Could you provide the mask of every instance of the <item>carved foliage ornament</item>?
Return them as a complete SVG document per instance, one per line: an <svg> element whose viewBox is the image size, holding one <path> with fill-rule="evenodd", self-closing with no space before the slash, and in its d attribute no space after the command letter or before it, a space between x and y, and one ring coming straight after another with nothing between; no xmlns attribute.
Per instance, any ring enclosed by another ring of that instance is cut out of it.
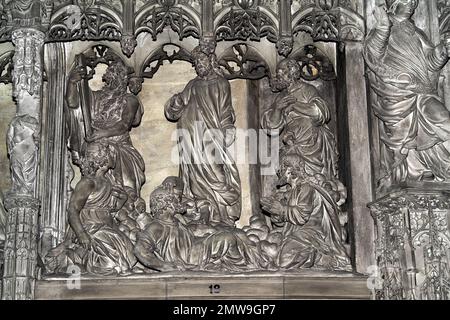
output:
<svg viewBox="0 0 450 320"><path fill-rule="evenodd" d="M139 13L139 17L136 22L136 35L142 32L147 32L151 34L154 41L157 39L157 35L163 31L169 25L173 30L179 34L180 41L181 40L186 37L190 37L199 38L201 32L200 28L193 17L182 8L180 7L174 6L175 2L167 0L165 1L161 1L161 6L148 6Z"/></svg>
<svg viewBox="0 0 450 320"><path fill-rule="evenodd" d="M95 5L93 0L78 0L76 4L64 6L60 11L52 17L52 21L48 35L49 40L93 40L97 39L108 40L120 40L122 32L122 22L119 14L105 6Z"/></svg>
<svg viewBox="0 0 450 320"><path fill-rule="evenodd" d="M236 9L232 8L221 20L218 25L219 25L216 31L217 41L226 40L247 40L258 41L262 38L267 37L268 40L272 42L276 42L278 38L278 32L275 23L265 14L258 8L250 10Z"/></svg>
<svg viewBox="0 0 450 320"><path fill-rule="evenodd" d="M16 47L16 52L13 58L13 63L14 67L13 74L14 89L13 96L17 98L25 91L32 95L39 95L40 93L42 81L41 48L44 42L44 35L42 32L31 29L20 29L13 32L12 40Z"/></svg>
<svg viewBox="0 0 450 320"><path fill-rule="evenodd" d="M226 50L219 60L219 64L225 69L225 77L228 79L254 79L252 80L260 79L270 74L269 68L256 49L253 48L244 43L237 44Z"/></svg>
<svg viewBox="0 0 450 320"><path fill-rule="evenodd" d="M293 16L296 21L293 30L294 35L300 32L307 32L317 41L329 41L352 40L359 41L363 39L365 34L364 19L357 13L358 7L353 1L323 0L313 0L309 1L300 1L300 6L293 4Z"/></svg>

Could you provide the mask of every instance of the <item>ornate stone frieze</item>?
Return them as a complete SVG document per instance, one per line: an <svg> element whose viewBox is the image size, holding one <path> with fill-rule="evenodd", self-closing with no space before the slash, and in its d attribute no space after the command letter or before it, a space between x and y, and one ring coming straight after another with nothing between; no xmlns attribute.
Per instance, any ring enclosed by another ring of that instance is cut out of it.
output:
<svg viewBox="0 0 450 320"><path fill-rule="evenodd" d="M327 56L320 52L318 48L313 45L307 45L302 49L294 53L291 58L295 59L300 63L301 69L301 77L308 81L313 81L319 79L327 81L334 80L336 79L336 73L334 69L333 65Z"/></svg>
<svg viewBox="0 0 450 320"><path fill-rule="evenodd" d="M108 6L97 4L93 1L85 0L77 0L74 4L68 5L63 7L52 15L51 24L47 36L49 41L74 40L120 40L123 28L122 13L115 11Z"/></svg>
<svg viewBox="0 0 450 320"><path fill-rule="evenodd" d="M305 32L310 33L314 40L335 41L360 41L364 38L365 28L363 17L357 11L358 7L354 1L346 1L330 0L326 1L312 0L310 1L294 1L298 3L293 5L293 31L294 35L300 32Z"/></svg>
<svg viewBox="0 0 450 320"><path fill-rule="evenodd" d="M190 37L199 38L201 34L200 18L198 13L189 11L175 0L160 0L157 4L151 2L138 11L136 19L136 35L142 32L147 32L152 35L153 40L156 40L158 34L163 32L164 28L169 27L173 30L178 33L180 40L186 37Z"/></svg>
<svg viewBox="0 0 450 320"><path fill-rule="evenodd" d="M413 299L444 300L449 299L450 285L449 259L450 253L450 200L449 195L445 190L447 185L442 186L429 184L403 187L398 191L394 191L383 198L369 205L377 227L377 236L376 249L378 285L374 287L376 299Z"/></svg>
<svg viewBox="0 0 450 320"><path fill-rule="evenodd" d="M256 49L244 43L240 44L237 44L231 47L220 56L219 63L225 70L225 77L230 80L233 79L259 79L271 75L267 65Z"/></svg>
<svg viewBox="0 0 450 320"><path fill-rule="evenodd" d="M2 299L7 300L24 300L33 299L34 295L34 286L36 278L38 227L38 223L39 201L32 197L8 194L5 200L5 207L7 211L7 216L6 237L4 249L4 266Z"/></svg>
<svg viewBox="0 0 450 320"><path fill-rule="evenodd" d="M240 8L233 8L218 22L218 26L216 30L217 41L226 40L247 40L258 41L266 36L269 41L276 42L278 38L278 29L275 22L257 7L254 9L250 7L244 7Z"/></svg>
<svg viewBox="0 0 450 320"><path fill-rule="evenodd" d="M17 29L12 34L12 40L16 48L13 58L14 67L12 76L13 80L13 96L18 99L22 98L24 92L26 92L32 96L39 96L42 82L42 58L41 51L44 40L44 33L33 29Z"/></svg>

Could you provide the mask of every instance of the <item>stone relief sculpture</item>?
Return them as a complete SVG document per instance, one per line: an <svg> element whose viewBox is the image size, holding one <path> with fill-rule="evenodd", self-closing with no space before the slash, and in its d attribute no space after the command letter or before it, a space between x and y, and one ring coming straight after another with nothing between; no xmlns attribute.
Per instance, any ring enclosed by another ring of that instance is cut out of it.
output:
<svg viewBox="0 0 450 320"><path fill-rule="evenodd" d="M323 174L308 175L306 171L306 163L300 154L292 153L283 156L279 176L278 187L284 189L277 192L271 197L262 199L261 203L264 211L270 214L273 229L267 238L266 244L275 246L278 250L271 250L275 264L280 269L315 268L330 270L336 270L351 271L350 259L344 244L339 216L340 210L338 203L345 200L339 192L335 181L329 181Z"/></svg>
<svg viewBox="0 0 450 320"><path fill-rule="evenodd" d="M346 189L339 180L337 160L338 156L335 138L327 124L330 120L330 113L327 105L313 86L305 83L301 79L301 69L299 63L292 59L285 59L278 64L277 76L272 83L273 90L279 92L273 106L263 115L262 126L267 129L280 129L280 138L283 143L280 149L280 166L278 188L271 197L263 198L261 204L264 211L269 214L275 231L271 236L279 249L275 260L280 267L323 267L329 269L348 269L350 265L349 257L344 246L343 233L340 223L340 206L346 202Z"/></svg>
<svg viewBox="0 0 450 320"><path fill-rule="evenodd" d="M422 30L418 28L412 18L419 0L386 0L386 8L378 8L376 27L368 34L365 44L365 60L370 70L369 75L374 95L372 103L373 110L380 123L379 127L381 144L381 168L383 172L379 184L381 190L393 184L408 181L447 181L450 177L450 151L448 143L450 139L450 114L438 94L438 84L439 72L449 60L450 48L450 38L448 34L443 42L435 47Z"/></svg>
<svg viewBox="0 0 450 320"><path fill-rule="evenodd" d="M222 223L232 226L241 216L241 200L240 177L236 166L227 149L234 142L235 136L235 116L232 104L230 85L223 75L218 64L216 55L212 53L209 45L201 45L192 51L194 63L198 77L191 81L182 92L172 97L165 106L166 117L171 121L176 121L179 132L180 173L185 185L185 195L193 199L199 211L205 206L210 213L209 221Z"/></svg>
<svg viewBox="0 0 450 320"><path fill-rule="evenodd" d="M263 114L262 123L263 128L279 130L282 143L280 151L280 158L292 153L300 155L305 163L306 173L310 175L321 174L330 180L338 180L338 157L335 138L332 132L327 125L330 120L330 112L326 103L320 96L315 87L301 80L301 71L299 63L292 59L283 59L277 67L277 77L272 82L273 90L279 93L272 107Z"/></svg>
<svg viewBox="0 0 450 320"><path fill-rule="evenodd" d="M18 115L11 121L7 135L7 145L11 163L11 167L12 187L11 192L18 194L27 195L33 195L37 171L38 157L39 125L37 120L33 117L29 115Z"/></svg>
<svg viewBox="0 0 450 320"><path fill-rule="evenodd" d="M84 82L87 76L86 66L81 62L70 72L67 90L67 103L70 109L76 109L68 117L69 147L72 151L73 159L75 163L82 153L86 142L100 142L109 145L112 149L116 158L115 165L107 174L111 180L129 188L140 195L141 188L145 181L145 166L143 158L133 146L129 133L132 128L139 125L143 114L143 108L138 98L132 94L127 94L128 77L129 71L125 64L118 59L113 59L103 77L105 85L102 90L93 93Z"/></svg>
<svg viewBox="0 0 450 320"><path fill-rule="evenodd" d="M109 145L94 141L86 146L85 156L81 159L82 177L75 188L70 200L68 212L70 227L66 235L65 241L49 252L46 257L47 271L51 273L66 273L69 265L76 265L82 268L82 272L86 272L103 275L120 274L127 274L131 272L137 261L133 253L133 245L129 238L120 229L119 223L114 217L119 214L128 198L127 194L120 184L113 185L107 175L108 170L114 167L116 159L113 148Z"/></svg>
<svg viewBox="0 0 450 320"><path fill-rule="evenodd" d="M153 219L139 235L135 251L138 260L147 267L161 271L171 271L175 270L188 271L222 271L233 272L257 270L265 268L268 264L268 260L264 256L260 246L249 239L248 235L242 230L222 224L206 223L201 219L201 215L187 215L187 208L183 202L183 183L180 178L169 177L150 195L150 205Z"/></svg>

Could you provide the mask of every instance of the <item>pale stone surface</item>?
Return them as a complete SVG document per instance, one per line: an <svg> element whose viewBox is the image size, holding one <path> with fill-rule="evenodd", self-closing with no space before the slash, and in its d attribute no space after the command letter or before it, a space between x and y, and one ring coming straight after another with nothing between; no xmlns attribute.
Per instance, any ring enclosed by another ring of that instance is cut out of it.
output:
<svg viewBox="0 0 450 320"><path fill-rule="evenodd" d="M371 298L371 293L367 287L367 278L345 274L305 271L297 273L261 273L241 274L224 276L211 274L187 274L183 276L176 274L159 274L118 278L84 278L79 281L79 289L70 289L70 286L76 285L72 279L60 278L52 278L38 281L36 288L36 299L43 299L179 299L217 299L221 300L232 299L363 299L367 300ZM211 286L220 286L219 290L211 294Z"/></svg>

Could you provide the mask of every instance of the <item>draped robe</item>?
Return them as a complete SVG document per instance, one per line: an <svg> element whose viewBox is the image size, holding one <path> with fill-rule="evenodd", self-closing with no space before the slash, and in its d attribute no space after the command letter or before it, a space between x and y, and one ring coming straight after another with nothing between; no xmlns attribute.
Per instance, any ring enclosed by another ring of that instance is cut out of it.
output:
<svg viewBox="0 0 450 320"><path fill-rule="evenodd" d="M132 143L129 132L123 134L97 140L108 145L113 149L115 160L115 168L110 170L107 174L113 184L118 183L124 186L133 189L139 196L145 180L145 164L143 159L139 152L135 149ZM115 97L115 103L102 103L102 101L107 95L101 90L96 92L90 92L90 104L91 122L101 129L104 128L112 128L122 120L122 114L128 99L129 95ZM84 142L84 133L83 116L80 107L75 109L69 108L66 112L67 138L72 151L76 153L74 157L78 157L77 153L80 153L83 148ZM143 113L143 106L140 104L135 116L132 126L136 126L140 123Z"/></svg>
<svg viewBox="0 0 450 320"><path fill-rule="evenodd" d="M351 270L350 261L347 251L343 244L342 233L338 215L340 210L327 191L321 186L310 181L303 181L289 192L287 196L287 204L285 214L286 225L282 231L283 238L276 263L279 267L287 269L305 267L310 267L349 271Z"/></svg>
<svg viewBox="0 0 450 320"><path fill-rule="evenodd" d="M236 165L225 145L225 131L234 129L235 115L232 105L230 84L223 76L218 76L214 79L204 80L198 77L190 82L180 95L184 105L182 108L177 107L171 99L165 108L165 114L169 120L178 122L178 143L180 158L180 176L183 180L185 187L184 194L188 197L193 198L198 205L205 204L209 206L211 222L221 222L231 226L240 218L241 210L241 194L239 173Z"/></svg>
<svg viewBox="0 0 450 320"><path fill-rule="evenodd" d="M263 115L262 122L263 129L278 129L281 133L280 138L283 143L280 152L280 158L287 154L292 153L299 155L305 163L305 169L308 174L313 175L318 172L324 175L331 180L338 177L338 160L337 151L334 135L326 124L330 119L330 112L326 103L320 96L317 90L312 86L299 81L286 93L295 97L300 104L295 104L290 108L286 109L279 123L274 123L270 120L274 109L269 110ZM284 97L286 94L280 94L277 98L276 102Z"/></svg>
<svg viewBox="0 0 450 320"><path fill-rule="evenodd" d="M409 179L420 180L428 173L433 175L436 180L444 180L450 178L450 154L443 142L450 140L450 115L438 93L438 80L439 72L448 60L448 55L438 54L425 34L414 25L413 21L408 20L401 22L395 21L390 31L379 28L375 28L367 37L365 49L365 59L370 70L369 75L371 84L374 94L373 109L380 122L379 126L381 145L381 160L385 177L392 178L396 182L402 182Z"/></svg>

